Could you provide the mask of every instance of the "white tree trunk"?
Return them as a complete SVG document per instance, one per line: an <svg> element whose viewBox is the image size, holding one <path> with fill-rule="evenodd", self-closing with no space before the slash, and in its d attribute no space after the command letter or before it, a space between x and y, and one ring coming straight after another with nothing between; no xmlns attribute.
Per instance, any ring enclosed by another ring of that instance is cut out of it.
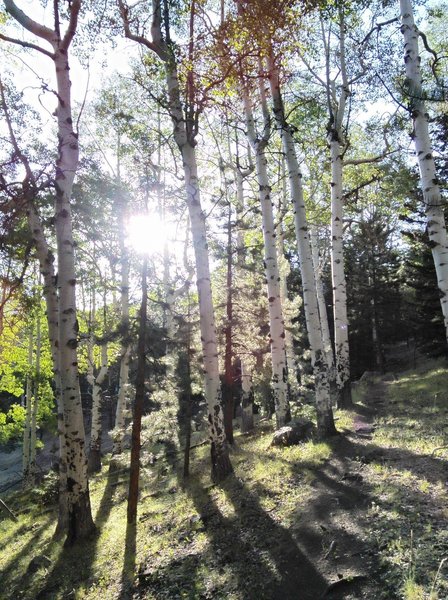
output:
<svg viewBox="0 0 448 600"><path fill-rule="evenodd" d="M427 219L427 226L437 277L441 305L444 321L446 336L448 341L448 244L442 199L438 182L428 126L429 118L423 97L422 80L418 42L419 35L414 21L412 5L410 0L400 0L401 31L404 38L404 59L411 112L414 128L412 135L420 173L420 178Z"/></svg>
<svg viewBox="0 0 448 600"><path fill-rule="evenodd" d="M316 233L311 228L310 233L310 239L312 251L313 266L315 275L316 287L317 296L321 327L323 349L329 372L330 382L330 389L332 386L332 381L335 380L335 370L334 355L331 340L327 309L325 302L321 273L320 259Z"/></svg>
<svg viewBox="0 0 448 600"><path fill-rule="evenodd" d="M59 42L54 44L58 100L57 115L59 144L55 183L56 193L55 222L58 256L59 328L59 363L64 411L66 450L67 454L68 530L67 542L71 543L78 539L90 534L94 528L91 514L83 416L78 376L77 348L78 342L78 324L76 314L76 287L74 246L70 202L74 177L77 169L79 152L78 137L73 128L72 120L69 69L67 51Z"/></svg>
<svg viewBox="0 0 448 600"><path fill-rule="evenodd" d="M331 185L331 258L333 296L336 378L338 393L338 406L342 407L351 405L350 376L350 364L348 338L347 300L343 244L343 215L342 192L342 181L343 167L340 149L339 136L330 136L331 174L332 178Z"/></svg>
<svg viewBox="0 0 448 600"><path fill-rule="evenodd" d="M205 217L201 207L197 171L196 157L194 147L187 143L180 147L182 154L185 177L185 182L195 256L197 286L199 298L200 326L203 355L205 395L208 409L210 428L210 439L212 447L212 477L217 480L221 479L232 470L230 463L225 435L221 397L221 385L219 377L219 368L216 332L209 266L208 247L206 237Z"/></svg>
<svg viewBox="0 0 448 600"><path fill-rule="evenodd" d="M291 320L291 309L289 305L288 295L287 278L291 271L290 262L284 257L284 232L280 223L278 230L279 249L278 253L279 257L280 289L281 299L285 324L285 347L287 371L287 376L291 391L297 392L297 376L298 366L295 359L293 336L290 330L292 325Z"/></svg>
<svg viewBox="0 0 448 600"><path fill-rule="evenodd" d="M298 162L292 133L285 117L278 71L271 55L269 62L269 76L275 116L281 138L287 166L292 201L294 212L294 218L302 281L305 317L310 347L315 385L317 420L319 434L323 437L334 434L335 429L330 397L328 368L325 359L324 354L316 288L309 235L302 184L302 176Z"/></svg>
<svg viewBox="0 0 448 600"><path fill-rule="evenodd" d="M267 286L270 328L270 342L272 366L272 391L276 415L277 427L283 427L290 419L290 414L287 381L287 372L285 342L285 335L280 286L280 277L277 253L276 239L271 192L267 168L267 161L265 151L269 136L267 129L269 118L265 113L265 134L259 138L257 134L250 101L247 89L243 82L242 89L248 139L255 153L256 171L259 188L259 197L262 213L262 223L264 246L264 262Z"/></svg>
<svg viewBox="0 0 448 600"><path fill-rule="evenodd" d="M242 394L241 398L242 420L241 429L242 433L247 433L253 430L254 426L253 399L252 379L251 374L248 370L243 359L241 359L241 378Z"/></svg>
<svg viewBox="0 0 448 600"><path fill-rule="evenodd" d="M22 459L23 486L26 487L30 484L30 440L31 432L32 410L32 381L33 359L34 333L32 326L29 331L28 342L28 372L26 378L25 392L26 404L26 415L23 436Z"/></svg>
<svg viewBox="0 0 448 600"><path fill-rule="evenodd" d="M39 307L36 319L36 355L35 368L34 395L32 413L31 424L30 447L30 462L29 469L31 481L34 483L36 474L36 454L37 432L37 414L39 405L40 381L41 343L41 326L40 305Z"/></svg>
<svg viewBox="0 0 448 600"><path fill-rule="evenodd" d="M89 449L88 466L89 473L97 472L101 470L101 448L102 426L102 410L103 396L102 387L108 372L107 343L103 342L101 346L101 365L97 376L93 378L92 389L92 410L91 433Z"/></svg>

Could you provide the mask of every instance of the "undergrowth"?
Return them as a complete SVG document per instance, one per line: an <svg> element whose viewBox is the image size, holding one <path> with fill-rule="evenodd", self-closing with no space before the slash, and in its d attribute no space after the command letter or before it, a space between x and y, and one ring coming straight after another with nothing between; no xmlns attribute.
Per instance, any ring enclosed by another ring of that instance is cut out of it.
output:
<svg viewBox="0 0 448 600"><path fill-rule="evenodd" d="M448 555L448 496L446 487L448 450L448 390L447 386L448 368L442 363L426 363L419 369L405 373L397 379L386 384L387 402L381 410L373 437L369 463L366 467L374 498L369 511L370 533L375 543L383 569L384 599L399 598L406 600L445 600L448 596L447 568L442 562Z"/></svg>
<svg viewBox="0 0 448 600"><path fill-rule="evenodd" d="M190 599L237 600L275 598L279 583L287 581L288 553L300 540L297 532L307 526L308 508L315 500L321 472L334 459L334 444L314 441L288 448L272 448L272 425L264 421L253 436L237 435L231 458L236 474L220 486L210 484L209 447L200 445L191 453L192 473L186 484L179 475L181 455L176 438L149 417L145 423L137 528L126 524L127 470L128 455L124 454L118 469L110 473L106 459L101 474L91 479L90 491L97 532L90 540L74 548L63 548L62 543L51 540L57 517L54 501L55 477L50 475L42 488L10 495L7 502L19 517L17 524L0 516L0 596L2 600L116 599L136 598L160 600ZM369 496L367 527L361 532L377 569L375 576L383 591L375 593L374 600L445 600L448 596L446 563L440 564L448 554L448 516L446 486L447 433L448 393L446 389L447 369L439 364L430 369L407 373L387 385L388 399L380 409L372 439L361 447L357 464ZM354 412L338 411L336 423L341 432L353 431ZM330 552L333 536L323 527L321 539L326 542L321 554ZM356 388L355 401L360 401L369 391L368 383ZM33 557L47 557L49 561L34 563ZM339 487L352 484L336 479Z"/></svg>

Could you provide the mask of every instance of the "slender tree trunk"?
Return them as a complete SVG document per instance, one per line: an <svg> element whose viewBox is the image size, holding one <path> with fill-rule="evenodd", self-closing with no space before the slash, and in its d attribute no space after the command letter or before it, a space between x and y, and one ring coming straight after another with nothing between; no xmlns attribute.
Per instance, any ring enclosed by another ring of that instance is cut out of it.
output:
<svg viewBox="0 0 448 600"><path fill-rule="evenodd" d="M342 176L343 172L342 159L338 131L333 131L329 138L331 162L331 235L332 239L331 248L331 259L333 294L334 327L335 345L336 379L338 391L338 407L349 407L351 403L350 372L350 364L348 336L347 295L344 263L343 236Z"/></svg>
<svg viewBox="0 0 448 600"><path fill-rule="evenodd" d="M137 351L137 371L135 385L135 398L133 414L132 435L130 466L130 474L127 513L127 520L129 524L136 523L139 488L140 459L141 441L141 424L145 390L146 343L147 301L148 294L147 283L147 257L143 259L142 274L142 293Z"/></svg>
<svg viewBox="0 0 448 600"><path fill-rule="evenodd" d="M204 365L205 393L208 409L210 428L211 454L212 462L212 479L219 482L233 470L230 462L225 435L221 399L221 387L220 383L215 321L213 307L207 242L206 237L205 218L200 203L195 150L189 143L181 147L185 175L185 179L193 242L195 254L197 285L199 297L200 325Z"/></svg>
<svg viewBox="0 0 448 600"><path fill-rule="evenodd" d="M241 361L241 379L242 395L241 399L242 415L242 427L241 429L242 433L248 433L254 429L254 424L253 403L254 399L252 385L252 378L250 373L247 369L243 359Z"/></svg>
<svg viewBox="0 0 448 600"><path fill-rule="evenodd" d="M66 48L55 46L55 61L58 95L59 101L57 111L59 144L55 185L56 193L55 222L58 256L59 328L59 340L60 370L64 413L67 454L68 526L67 545L92 533L95 527L92 520L87 472L87 464L83 416L77 366L78 324L76 314L76 287L74 248L70 202L74 176L78 166L79 147L77 134L73 131L71 107L69 68Z"/></svg>
<svg viewBox="0 0 448 600"><path fill-rule="evenodd" d="M101 346L101 365L100 370L93 382L92 397L92 413L91 434L88 459L88 472L91 473L101 471L101 450L102 428L102 413L103 395L102 386L107 376L108 370L107 343L103 342Z"/></svg>
<svg viewBox="0 0 448 600"><path fill-rule="evenodd" d="M287 373L285 343L285 335L280 288L280 279L276 243L276 236L272 206L271 189L269 182L265 150L269 137L269 117L263 92L260 91L263 106L265 130L263 136L259 137L256 131L251 105L247 88L242 84L243 98L248 138L255 153L257 178L259 186L259 197L262 213L262 222L264 245L264 261L267 285L270 326L270 341L272 365L272 389L276 415L277 427L283 427L290 419L290 414L287 381Z"/></svg>
<svg viewBox="0 0 448 600"><path fill-rule="evenodd" d="M331 396L337 400L337 392L334 356L331 340L327 309L325 301L323 286L322 282L319 252L316 233L310 228L310 240L311 244L313 265L315 277L318 305L321 327L323 349L326 362L328 368L329 376L330 390Z"/></svg>
<svg viewBox="0 0 448 600"><path fill-rule="evenodd" d="M28 338L28 372L26 378L25 392L26 402L26 415L23 436L22 461L23 483L26 488L30 483L30 441L31 431L32 409L32 392L33 382L32 378L33 362L33 357L34 335L33 327L30 327Z"/></svg>
<svg viewBox="0 0 448 600"><path fill-rule="evenodd" d="M278 70L270 56L269 65L269 77L275 116L278 128L281 136L283 149L287 164L293 209L303 289L304 309L314 375L318 431L321 437L332 435L336 432L331 404L329 385L329 375L324 353L319 312L310 241L302 185L302 176L298 162L293 137L285 116L281 94Z"/></svg>
<svg viewBox="0 0 448 600"><path fill-rule="evenodd" d="M40 305L36 317L36 356L35 367L34 396L31 423L30 448L30 462L29 469L31 481L34 483L36 476L36 460L37 426L37 416L40 398L40 381L41 375L40 371L41 355L41 324Z"/></svg>
<svg viewBox="0 0 448 600"><path fill-rule="evenodd" d="M410 0L400 0L401 31L404 38L404 58L406 73L406 80L409 96L409 106L414 128L412 135L420 173L420 178L427 221L427 228L435 266L446 335L448 341L448 244L443 205L436 170L428 125L429 119L424 100L418 43L419 34L414 21L412 4Z"/></svg>
<svg viewBox="0 0 448 600"><path fill-rule="evenodd" d="M226 294L227 294L226 303L225 349L224 364L224 392L223 396L224 412L224 422L226 438L229 444L233 444L234 391L234 378L232 364L232 360L233 348L232 344L233 324L233 276L232 253L231 205L229 202L229 208L227 228L227 253Z"/></svg>

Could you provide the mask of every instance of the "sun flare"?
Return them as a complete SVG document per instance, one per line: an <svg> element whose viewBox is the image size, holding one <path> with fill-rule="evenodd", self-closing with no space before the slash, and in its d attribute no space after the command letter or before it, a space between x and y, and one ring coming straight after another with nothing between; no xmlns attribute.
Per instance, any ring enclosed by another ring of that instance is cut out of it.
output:
<svg viewBox="0 0 448 600"><path fill-rule="evenodd" d="M154 255L163 253L164 245L169 239L168 227L158 214L153 213L147 214L135 214L130 217L127 228L127 235L130 245L137 253L141 254Z"/></svg>

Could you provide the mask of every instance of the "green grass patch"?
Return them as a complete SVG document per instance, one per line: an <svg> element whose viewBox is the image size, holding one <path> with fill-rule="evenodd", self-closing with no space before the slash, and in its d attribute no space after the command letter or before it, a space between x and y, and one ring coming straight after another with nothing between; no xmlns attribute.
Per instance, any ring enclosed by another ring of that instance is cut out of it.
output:
<svg viewBox="0 0 448 600"><path fill-rule="evenodd" d="M404 373L400 378L387 384L387 400L377 421L370 449L374 458L365 468L373 493L374 499L369 510L370 535L374 541L384 571L382 575L385 587L384 599L399 598L406 600L448 599L448 583L446 565L437 576L440 563L448 554L448 521L446 479L446 461L448 457L448 429L448 369L444 363L425 361L424 365L415 371Z"/></svg>

